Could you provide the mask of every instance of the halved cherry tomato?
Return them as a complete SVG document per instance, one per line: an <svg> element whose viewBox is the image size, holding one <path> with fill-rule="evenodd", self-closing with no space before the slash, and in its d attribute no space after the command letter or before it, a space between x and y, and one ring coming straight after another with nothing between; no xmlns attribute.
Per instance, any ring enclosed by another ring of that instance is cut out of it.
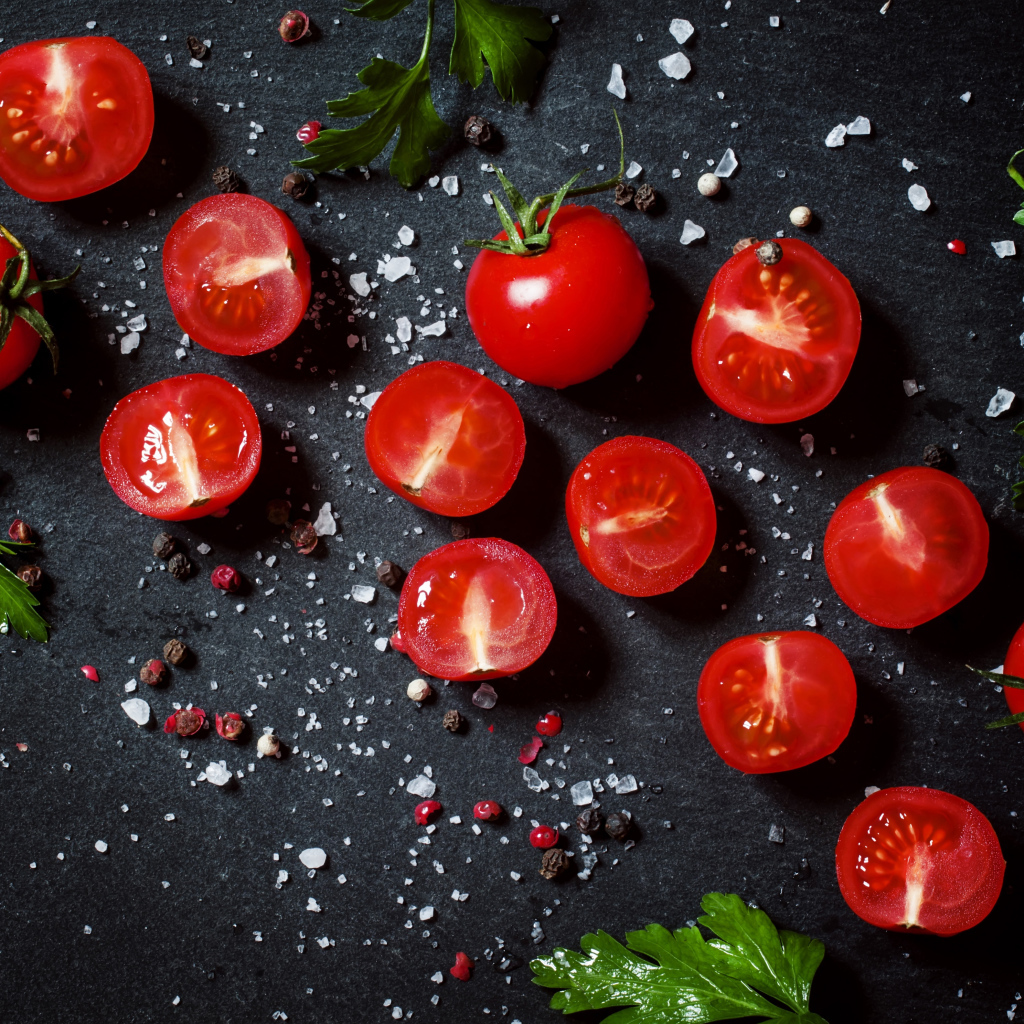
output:
<svg viewBox="0 0 1024 1024"><path fill-rule="evenodd" d="M0 350L0 390L4 389L20 377L33 361L41 343L40 335L21 317L14 317L7 339ZM0 275L6 266L7 260L17 255L17 250L7 239L0 235ZM28 303L39 312L43 313L43 297L41 292L27 298ZM36 280L37 276L34 266L30 264L30 280Z"/></svg>
<svg viewBox="0 0 1024 1024"><path fill-rule="evenodd" d="M667 593L691 578L703 565L712 550L716 529L716 508L706 478L697 464L685 453L667 442L641 436L623 436L601 444L582 460L573 473L566 494L566 512L571 536L582 564L601 584L629 596L648 596Z"/></svg>
<svg viewBox="0 0 1024 1024"><path fill-rule="evenodd" d="M512 375L535 384L561 388L593 378L615 364L634 344L653 306L646 268L639 249L616 218L591 206L562 205L553 218L549 248L535 255L521 256L482 250L476 257L467 280L466 311L474 333L491 359ZM538 215L538 225L544 225L546 213ZM494 238L505 241L508 236L502 231Z"/></svg>
<svg viewBox="0 0 1024 1024"><path fill-rule="evenodd" d="M839 597L859 616L877 625L894 628L911 628L934 618L963 600L981 581L987 565L989 530L982 511L970 489L949 474L928 467L906 467L888 471L858 486L840 502L826 530L823 550L827 573Z"/></svg>
<svg viewBox="0 0 1024 1024"><path fill-rule="evenodd" d="M848 376L859 345L861 322L860 305L848 280L827 259L804 241L789 238L780 240L783 256L776 265L762 266L752 245L725 262L711 283L695 327L692 351L693 365L703 389L717 405L741 419L763 423L792 422L822 410L834 399Z"/></svg>
<svg viewBox="0 0 1024 1024"><path fill-rule="evenodd" d="M38 201L68 200L100 190L127 176L140 162L148 149L154 126L154 105L150 79L142 62L134 53L110 37L82 37L31 41L0 53L0 176L13 190Z"/></svg>
<svg viewBox="0 0 1024 1024"><path fill-rule="evenodd" d="M406 579L399 599L398 628L391 641L396 650L407 653L420 670L435 677L453 680L483 680L510 675L528 667L545 651L554 633L557 615L556 599L549 579L542 566L520 547L498 538L460 540L443 546L419 559Z"/></svg>
<svg viewBox="0 0 1024 1024"><path fill-rule="evenodd" d="M508 492L521 466L525 449L524 422L515 402L504 389L477 372L452 362L436 361L417 365L399 376L378 397L367 418L364 440L367 458L374 473L390 489L413 504L444 516L466 516L488 509Z"/></svg>
<svg viewBox="0 0 1024 1024"><path fill-rule="evenodd" d="M1005 864L997 836L987 818L967 800L939 790L909 786L884 789L870 795L852 811L841 830L836 849L836 867L840 890L849 907L862 919L884 929L921 931L948 937L979 924L994 907L1002 886Z"/></svg>
<svg viewBox="0 0 1024 1024"><path fill-rule="evenodd" d="M700 719L711 745L727 764L749 774L784 771L805 766L835 751L846 737L853 722L857 698L855 678L848 661L836 645L823 636L805 630L740 636L719 647L707 662L699 680L697 694Z"/></svg>
<svg viewBox="0 0 1024 1024"><path fill-rule="evenodd" d="M107 480L120 499L139 512L162 520L187 520L214 513L237 499L253 481L260 464L261 435L256 413L242 390L219 377L205 374L192 374L159 381L133 392L117 403L107 421L100 439L101 460Z"/></svg>
<svg viewBox="0 0 1024 1024"><path fill-rule="evenodd" d="M1022 625L1014 635L1007 653L1002 673L1024 679L1024 625ZM1024 689L1004 686L1004 692L1009 710L1012 715L1024 712ZM1024 730L1024 721L1019 725Z"/></svg>
<svg viewBox="0 0 1024 1024"><path fill-rule="evenodd" d="M311 293L310 258L293 223L282 211L256 196L233 193L210 196L196 203L177 219L168 235L162 252L166 293L177 322L198 344L225 355L253 355L280 344L296 330L307 308Z"/></svg>

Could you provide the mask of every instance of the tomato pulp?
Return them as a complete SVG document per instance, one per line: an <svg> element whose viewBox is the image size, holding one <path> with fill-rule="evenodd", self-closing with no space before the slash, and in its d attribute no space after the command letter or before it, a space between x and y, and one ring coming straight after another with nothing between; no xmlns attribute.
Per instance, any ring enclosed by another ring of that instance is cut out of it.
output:
<svg viewBox="0 0 1024 1024"><path fill-rule="evenodd" d="M1024 625L1022 625L1014 635L1007 653L1002 673L1024 679ZM1024 689L1004 686L1004 692L1009 710L1013 714L1024 712ZM1024 730L1024 721L1020 725Z"/></svg>
<svg viewBox="0 0 1024 1024"><path fill-rule="evenodd" d="M977 808L962 798L934 789L905 786L880 790L867 797L850 815L841 830L836 849L837 876L842 895L853 912L872 925L891 930L918 930L938 935L952 935L977 925L994 908L1002 886L1005 864L997 836L987 818Z"/></svg>
<svg viewBox="0 0 1024 1024"><path fill-rule="evenodd" d="M280 344L296 330L308 306L311 292L310 258L293 223L282 211L255 196L231 193L211 196L190 207L173 225L164 245L163 264L166 293L177 323L201 346L228 355L253 355Z"/></svg>
<svg viewBox="0 0 1024 1024"><path fill-rule="evenodd" d="M650 596L671 591L692 577L707 559L713 547L716 528L716 511L710 488L699 466L685 453L666 442L647 437L623 436L602 444L584 458L573 473L566 494L566 512L571 535L582 565L600 582L617 592L633 596Z"/></svg>
<svg viewBox="0 0 1024 1024"><path fill-rule="evenodd" d="M220 377L204 374L190 374L153 383L134 392L119 401L108 418L100 439L101 459L108 482L121 500L141 513L163 520L187 520L217 512L238 498L254 479L260 464L261 434L255 411L242 391Z"/></svg>
<svg viewBox="0 0 1024 1024"><path fill-rule="evenodd" d="M761 265L754 245L731 257L718 271L710 286L695 327L692 349L693 366L704 390L719 407L742 419L762 423L792 422L820 411L835 398L848 376L858 348L861 330L861 315L858 300L847 278L815 249L800 239L781 239L782 259L773 266Z"/></svg>
<svg viewBox="0 0 1024 1024"><path fill-rule="evenodd" d="M545 651L554 633L557 615L556 599L549 578L540 564L521 548L502 539L464 539L440 547L417 561L406 579L399 599L398 628L391 641L396 650L407 653L420 670L435 677L453 680L483 680L510 675L528 667Z"/></svg>
<svg viewBox="0 0 1024 1024"><path fill-rule="evenodd" d="M618 219L591 206L562 205L552 220L551 242L545 251L524 257L483 250L476 257L467 280L466 311L475 336L492 360L513 376L535 384L561 388L593 378L615 364L634 344L653 305L646 268L639 250ZM494 239L507 240L507 234L501 231ZM546 215L542 211L537 220L542 226Z"/></svg>
<svg viewBox="0 0 1024 1024"><path fill-rule="evenodd" d="M524 422L515 402L504 389L477 372L452 362L436 361L417 365L400 376L381 393L368 415L364 438L365 450L371 469L387 487L413 504L444 516L467 516L489 509L508 492L521 466L525 450Z"/></svg>
<svg viewBox="0 0 1024 1024"><path fill-rule="evenodd" d="M150 80L144 65L134 53L110 37L78 37L27 42L0 54L0 176L12 189L38 202L68 200L100 190L127 176L138 165L148 149L154 126L154 105Z"/></svg>
<svg viewBox="0 0 1024 1024"><path fill-rule="evenodd" d="M726 763L746 773L767 773L800 768L834 752L846 737L853 722L857 699L855 678L847 659L836 645L823 636L805 630L742 636L727 642L712 654L699 679L697 695L701 722L712 746Z"/></svg>
<svg viewBox="0 0 1024 1024"><path fill-rule="evenodd" d="M13 317L9 334L0 351L0 390L4 389L20 377L33 361L41 343L40 335L20 317ZM0 235L0 274L8 259L17 255L17 250L7 239ZM41 292L27 298L28 303L39 312L43 313L43 297ZM30 264L30 279L37 279L35 268Z"/></svg>
<svg viewBox="0 0 1024 1024"><path fill-rule="evenodd" d="M989 530L978 501L963 483L946 473L928 467L906 467L888 471L858 486L839 504L826 529L823 551L827 573L839 597L859 616L881 627L910 628L931 620L960 602L980 583L987 565Z"/></svg>

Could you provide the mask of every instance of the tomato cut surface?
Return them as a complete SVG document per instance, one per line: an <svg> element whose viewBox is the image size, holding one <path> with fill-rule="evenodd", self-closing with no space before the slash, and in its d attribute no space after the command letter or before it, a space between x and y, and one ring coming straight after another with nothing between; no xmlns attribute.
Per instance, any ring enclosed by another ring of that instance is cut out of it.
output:
<svg viewBox="0 0 1024 1024"><path fill-rule="evenodd" d="M551 243L541 254L518 256L483 250L476 257L467 280L466 311L476 337L491 359L512 375L535 384L561 388L590 379L614 365L633 346L653 305L646 267L638 248L617 219L591 206L562 205L552 220ZM494 237L504 241L509 236L503 231ZM542 212L537 221L542 225L546 218Z"/></svg>
<svg viewBox="0 0 1024 1024"><path fill-rule="evenodd" d="M791 422L820 411L834 399L848 376L860 343L861 317L859 304L850 282L820 253L802 240L781 239L782 259L774 266L762 266L752 245L727 260L713 279L695 326L692 350L693 365L703 389L717 405L741 419L763 423Z"/></svg>
<svg viewBox="0 0 1024 1024"><path fill-rule="evenodd" d="M980 583L987 565L989 529L977 500L965 485L945 472L925 467L906 467L888 471L860 485L839 504L827 527L823 547L826 569L837 594L857 615L879 626L909 628L929 621L961 601Z"/></svg>
<svg viewBox="0 0 1024 1024"><path fill-rule="evenodd" d="M960 797L931 788L895 787L874 792L855 808L841 830L836 849L837 878L843 897L855 914L873 925L890 930L918 930L938 935L953 935L979 924L994 907L1002 886L1005 865L998 839L989 821L976 807Z"/></svg>
<svg viewBox="0 0 1024 1024"><path fill-rule="evenodd" d="M445 516L463 516L478 513L492 506L508 492L521 466L525 450L524 422L515 402L505 390L479 373L452 362L436 361L417 365L400 376L381 393L368 415L364 439L366 455L373 472L390 489L413 504Z"/></svg>
<svg viewBox="0 0 1024 1024"><path fill-rule="evenodd" d="M408 654L420 670L435 677L453 680L481 680L510 675L528 667L545 651L553 635L557 616L556 598L545 570L526 551L502 539L465 539L445 545L420 559L406 578L399 601L398 630L392 642L395 648Z"/></svg>
<svg viewBox="0 0 1024 1024"><path fill-rule="evenodd" d="M1008 675L1024 678L1024 625L1022 625L1013 637L1004 663L1003 672ZM1012 715L1024 712L1024 689L1005 686L1004 692L1009 710ZM1019 725L1024 730L1024 721Z"/></svg>
<svg viewBox="0 0 1024 1024"><path fill-rule="evenodd" d="M261 435L256 413L241 390L220 377L204 374L192 374L164 380L144 387L121 399L108 417L100 442L102 464L108 481L120 499L135 510L159 519L186 520L217 512L238 498L254 479L260 464Z"/></svg>
<svg viewBox="0 0 1024 1024"><path fill-rule="evenodd" d="M176 221L166 239L163 254L165 289L177 322L199 345L229 355L253 355L280 344L300 325L311 295L310 258L292 222L282 211L255 196L231 193L211 196L193 205Z"/></svg>
<svg viewBox="0 0 1024 1024"><path fill-rule="evenodd" d="M623 436L600 445L580 462L570 480L566 496L566 512L571 536L582 564L600 582L617 592L633 596L649 596L669 592L691 578L706 561L713 547L716 528L716 511L710 488L699 466L681 450L663 441L647 437Z"/></svg>
<svg viewBox="0 0 1024 1024"><path fill-rule="evenodd" d="M856 705L856 682L849 662L837 646L823 636L805 630L740 636L719 647L707 662L699 680L697 695L701 722L712 746L726 763L746 773L767 773L799 768L834 752L846 737L853 722Z"/></svg>
<svg viewBox="0 0 1024 1024"><path fill-rule="evenodd" d="M91 193L113 184L134 170L148 150L154 126L154 102L148 73L137 55L110 37L79 37L35 41L22 44L0 54L0 177L20 194L39 201L67 200Z"/></svg>
<svg viewBox="0 0 1024 1024"><path fill-rule="evenodd" d="M40 335L20 317L14 317L7 339L0 351L0 390L4 389L20 377L33 361L41 343ZM17 255L17 250L7 239L0 235L0 268L5 267L8 259ZM39 312L43 313L43 297L40 292L27 298L28 303ZM34 266L30 265L30 279L35 280L37 276Z"/></svg>

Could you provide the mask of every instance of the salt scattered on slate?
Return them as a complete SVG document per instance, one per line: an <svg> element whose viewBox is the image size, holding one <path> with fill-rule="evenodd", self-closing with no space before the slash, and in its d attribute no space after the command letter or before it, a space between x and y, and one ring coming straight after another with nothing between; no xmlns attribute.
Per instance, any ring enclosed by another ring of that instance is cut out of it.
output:
<svg viewBox="0 0 1024 1024"><path fill-rule="evenodd" d="M336 534L337 528L337 524L332 514L332 507L330 502L324 502L313 525L317 536L332 536Z"/></svg>
<svg viewBox="0 0 1024 1024"><path fill-rule="evenodd" d="M356 584L351 587L351 595L353 600L359 603L369 604L373 602L376 596L376 589L372 586Z"/></svg>
<svg viewBox="0 0 1024 1024"><path fill-rule="evenodd" d="M806 616L803 621L803 624L814 629L817 625L817 620L815 615L812 613Z"/></svg>
<svg viewBox="0 0 1024 1024"><path fill-rule="evenodd" d="M406 246L410 246L413 243L415 236L413 229L407 225L403 225L398 232L398 238L401 243Z"/></svg>
<svg viewBox="0 0 1024 1024"><path fill-rule="evenodd" d="M621 795L636 792L638 787L635 777L630 773L618 779L614 787L616 794Z"/></svg>
<svg viewBox="0 0 1024 1024"><path fill-rule="evenodd" d="M972 94L970 91L966 91L958 97L965 103L967 103L970 101Z"/></svg>
<svg viewBox="0 0 1024 1024"><path fill-rule="evenodd" d="M593 803L593 787L590 781L585 780L575 784L570 787L570 792L574 805L579 806L584 806Z"/></svg>
<svg viewBox="0 0 1024 1024"><path fill-rule="evenodd" d="M691 63L684 53L678 51L659 60L658 65L665 75L676 80L684 80L691 70Z"/></svg>
<svg viewBox="0 0 1024 1024"><path fill-rule="evenodd" d="M101 840L97 840L94 845L95 849L100 853L106 853L108 850L108 845L105 841Z"/></svg>
<svg viewBox="0 0 1024 1024"><path fill-rule="evenodd" d="M917 165L907 158L903 158L901 162L902 167L908 172L911 172L918 169L918 165Z"/></svg>
<svg viewBox="0 0 1024 1024"><path fill-rule="evenodd" d="M931 205L931 201L924 187L915 183L908 190L908 198L914 209L924 213Z"/></svg>
<svg viewBox="0 0 1024 1024"><path fill-rule="evenodd" d="M764 479L765 473L762 471L753 467L748 467L748 476L753 482L758 483Z"/></svg>
<svg viewBox="0 0 1024 1024"><path fill-rule="evenodd" d="M669 31L678 44L682 45L694 34L694 28L690 22L685 19L675 18L670 22Z"/></svg>
<svg viewBox="0 0 1024 1024"><path fill-rule="evenodd" d="M419 920L424 922L432 920L436 914L433 906L423 906L419 911Z"/></svg>
<svg viewBox="0 0 1024 1024"><path fill-rule="evenodd" d="M146 725L149 722L151 713L149 703L140 698L136 697L127 700L121 703L122 708L128 716L140 726Z"/></svg>
<svg viewBox="0 0 1024 1024"><path fill-rule="evenodd" d="M128 320L125 325L129 331L139 332L145 330L147 327L147 322L144 314L140 314Z"/></svg>
<svg viewBox="0 0 1024 1024"><path fill-rule="evenodd" d="M226 766L224 761L218 762L211 762L207 767L205 772L206 780L215 785L221 787L227 784L232 779L232 773Z"/></svg>
<svg viewBox="0 0 1024 1024"><path fill-rule="evenodd" d="M1002 259L1002 258L1015 256L1016 252L1014 240L1005 240L1004 241L992 242L991 244L997 256Z"/></svg>
<svg viewBox="0 0 1024 1024"><path fill-rule="evenodd" d="M482 683L473 694L471 699L474 705L486 710L493 708L496 704L498 699L497 693L489 683Z"/></svg>
<svg viewBox="0 0 1024 1024"><path fill-rule="evenodd" d="M996 393L990 400L986 409L985 417L995 418L1010 409L1015 399L1015 393L1003 388L998 388Z"/></svg>
<svg viewBox="0 0 1024 1024"><path fill-rule="evenodd" d="M361 297L365 297L370 294L371 288L367 280L367 272L362 272L349 275L349 285L356 294Z"/></svg>
<svg viewBox="0 0 1024 1024"><path fill-rule="evenodd" d="M845 144L845 137L847 133L847 129L845 125L841 124L835 127L830 131L825 140L825 145L830 148L836 148Z"/></svg>
<svg viewBox="0 0 1024 1024"><path fill-rule="evenodd" d="M871 125L869 119L862 116L857 116L854 120L846 126L846 133L850 135L870 135L871 131Z"/></svg>
<svg viewBox="0 0 1024 1024"><path fill-rule="evenodd" d="M416 267L411 264L411 260L405 256L391 258L385 265L383 274L386 280L392 283L407 275L411 276L416 273Z"/></svg>
<svg viewBox="0 0 1024 1024"><path fill-rule="evenodd" d="M319 905L313 897L308 897L307 905L305 909L308 911L313 912L320 913L321 909Z"/></svg>
<svg viewBox="0 0 1024 1024"><path fill-rule="evenodd" d="M642 172L643 168L635 161L631 161L626 170L625 175L627 179L634 179Z"/></svg>
<svg viewBox="0 0 1024 1024"><path fill-rule="evenodd" d="M732 148L727 148L714 171L715 175L721 178L729 178L740 165Z"/></svg>
<svg viewBox="0 0 1024 1024"><path fill-rule="evenodd" d="M912 397L918 393L920 389L915 379L907 379L902 382L905 393L908 397Z"/></svg>
<svg viewBox="0 0 1024 1024"><path fill-rule="evenodd" d="M326 853L321 847L303 849L299 855L300 862L309 869L313 870L321 868L326 864L327 858Z"/></svg>
<svg viewBox="0 0 1024 1024"><path fill-rule="evenodd" d="M140 343L140 336L137 332L132 331L121 338L120 345L121 354L128 354L138 348Z"/></svg>
<svg viewBox="0 0 1024 1024"><path fill-rule="evenodd" d="M445 193L451 196L456 196L459 191L459 181L457 176L445 176L442 181L442 187Z"/></svg>
<svg viewBox="0 0 1024 1024"><path fill-rule="evenodd" d="M627 94L626 87L624 83L621 65L613 62L610 79L606 88L611 93L621 99L625 99Z"/></svg>
<svg viewBox="0 0 1024 1024"><path fill-rule="evenodd" d="M679 241L684 245L688 245L695 241L704 237L706 233L704 228L696 224L687 218L684 223L684 228Z"/></svg>
<svg viewBox="0 0 1024 1024"><path fill-rule="evenodd" d="M772 824L769 831L768 841L774 843L783 844L785 840L785 828Z"/></svg>
<svg viewBox="0 0 1024 1024"><path fill-rule="evenodd" d="M446 324L444 320L440 320L424 327L416 325L416 332L423 337L439 337L443 336L446 330Z"/></svg>
<svg viewBox="0 0 1024 1024"><path fill-rule="evenodd" d="M380 396L382 392L378 391L375 391L362 396L359 401L361 405L368 409L372 409L377 400Z"/></svg>
<svg viewBox="0 0 1024 1024"><path fill-rule="evenodd" d="M409 782L406 788L407 792L412 795L420 797L424 799L430 799L434 794L436 790L436 784L429 778L425 775L420 774Z"/></svg>

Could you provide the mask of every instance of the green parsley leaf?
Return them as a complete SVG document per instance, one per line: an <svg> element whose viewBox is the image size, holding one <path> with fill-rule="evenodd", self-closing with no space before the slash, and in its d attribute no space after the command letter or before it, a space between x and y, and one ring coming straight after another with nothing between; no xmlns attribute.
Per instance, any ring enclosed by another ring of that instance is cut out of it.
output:
<svg viewBox="0 0 1024 1024"><path fill-rule="evenodd" d="M747 907L739 896L711 893L701 902L706 915L699 922L721 936L707 941L697 927L668 930L657 923L627 934L625 947L604 931L581 938L582 954L560 948L531 962L535 985L562 990L553 995L550 1006L567 1014L584 1010L623 1007L604 1020L604 1024L691 1024L753 1017L785 1024L827 1024L820 1016L809 1011L810 982L825 952L821 942L793 932L778 932L764 911Z"/></svg>
<svg viewBox="0 0 1024 1024"><path fill-rule="evenodd" d="M414 0L370 0L361 7L354 9L345 9L350 13L356 16L373 20L382 21L388 20L409 6Z"/></svg>
<svg viewBox="0 0 1024 1024"><path fill-rule="evenodd" d="M1007 172L1012 179L1022 188L1024 188L1024 178L1014 165L1016 158L1024 152L1024 148L1015 152L1010 159L1007 168Z"/></svg>
<svg viewBox="0 0 1024 1024"><path fill-rule="evenodd" d="M528 100L545 59L543 53L530 42L545 42L553 32L551 22L536 8L497 4L489 0L455 0L455 35L451 51L449 71L476 89L482 82L484 75L483 58L487 61L496 88L501 98L517 104Z"/></svg>
<svg viewBox="0 0 1024 1024"><path fill-rule="evenodd" d="M46 642L48 638L48 625L34 609L39 606L39 601L20 578L4 565L0 563L0 625L9 623L22 638L31 638L40 642ZM28 545L12 545L2 544L0 548L0 553L8 554L12 553L8 548L20 548Z"/></svg>

